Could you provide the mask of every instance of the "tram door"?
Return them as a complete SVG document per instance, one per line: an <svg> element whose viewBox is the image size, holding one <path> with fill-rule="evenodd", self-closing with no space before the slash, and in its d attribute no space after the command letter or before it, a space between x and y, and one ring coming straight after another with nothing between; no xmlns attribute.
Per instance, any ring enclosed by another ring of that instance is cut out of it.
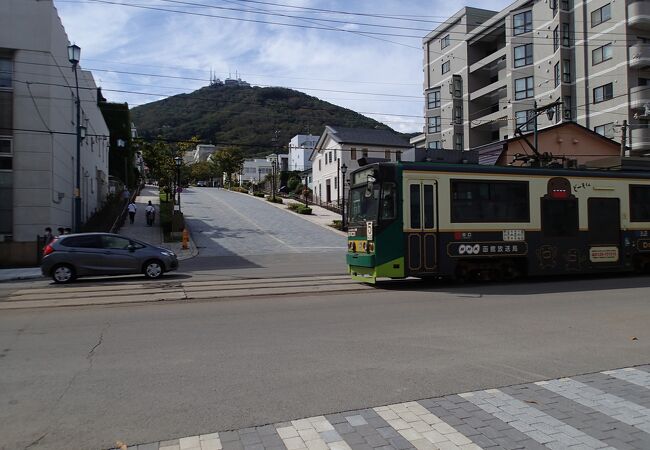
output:
<svg viewBox="0 0 650 450"><path fill-rule="evenodd" d="M438 229L437 210L437 184L435 180L407 180L405 184L404 233L406 237L407 258L407 266L410 274L418 274L435 273L437 269L437 251L438 247L437 236Z"/></svg>
<svg viewBox="0 0 650 450"><path fill-rule="evenodd" d="M621 253L620 202L618 198L588 198L588 216L590 256L591 262L596 263L616 264L621 262Z"/></svg>

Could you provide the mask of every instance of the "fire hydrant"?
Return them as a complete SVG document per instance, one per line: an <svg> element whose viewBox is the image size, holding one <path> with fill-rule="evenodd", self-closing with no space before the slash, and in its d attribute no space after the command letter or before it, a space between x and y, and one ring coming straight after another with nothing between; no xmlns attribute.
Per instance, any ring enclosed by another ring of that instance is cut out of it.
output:
<svg viewBox="0 0 650 450"><path fill-rule="evenodd" d="M187 228L184 228L182 234L182 249L186 250L188 249L189 237L189 233Z"/></svg>

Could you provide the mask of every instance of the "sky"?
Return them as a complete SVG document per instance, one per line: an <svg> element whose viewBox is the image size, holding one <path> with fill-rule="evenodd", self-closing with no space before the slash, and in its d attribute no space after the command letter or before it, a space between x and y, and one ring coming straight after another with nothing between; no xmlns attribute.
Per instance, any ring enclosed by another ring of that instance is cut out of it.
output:
<svg viewBox="0 0 650 450"><path fill-rule="evenodd" d="M288 87L353 110L380 121L401 132L421 132L423 124L423 62L422 38L464 6L486 7L483 0L137 0L53 0L70 40L82 48L80 66L91 71L108 100L137 106L208 85L211 71L220 79L237 76L253 85ZM490 0L490 9L501 10L512 0Z"/></svg>

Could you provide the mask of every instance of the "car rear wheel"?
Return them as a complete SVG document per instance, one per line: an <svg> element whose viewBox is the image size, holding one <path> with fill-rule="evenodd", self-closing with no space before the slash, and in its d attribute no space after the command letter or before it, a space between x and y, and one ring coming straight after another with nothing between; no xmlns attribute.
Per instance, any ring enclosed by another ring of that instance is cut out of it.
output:
<svg viewBox="0 0 650 450"><path fill-rule="evenodd" d="M76 275L73 267L67 264L59 264L54 267L51 272L53 281L56 283L63 284L68 283L75 280Z"/></svg>
<svg viewBox="0 0 650 450"><path fill-rule="evenodd" d="M144 266L144 273L147 278L154 279L160 278L163 274L164 270L163 264L157 260L151 260L146 262Z"/></svg>

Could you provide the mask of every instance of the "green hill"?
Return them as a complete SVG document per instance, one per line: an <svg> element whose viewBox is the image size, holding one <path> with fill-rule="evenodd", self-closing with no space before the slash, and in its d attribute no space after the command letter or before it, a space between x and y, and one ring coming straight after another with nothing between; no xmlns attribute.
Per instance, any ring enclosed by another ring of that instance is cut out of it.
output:
<svg viewBox="0 0 650 450"><path fill-rule="evenodd" d="M268 154L273 151L275 130L279 130L277 142L284 147L295 134L321 134L325 125L352 127L390 129L386 125L357 113L294 90L285 88L263 88L257 87L216 85L202 88L189 94L176 95L163 100L136 107L131 110L131 116L140 136L147 138L160 136L172 140L185 140L197 135L203 141L221 145L239 145L247 156Z"/></svg>

